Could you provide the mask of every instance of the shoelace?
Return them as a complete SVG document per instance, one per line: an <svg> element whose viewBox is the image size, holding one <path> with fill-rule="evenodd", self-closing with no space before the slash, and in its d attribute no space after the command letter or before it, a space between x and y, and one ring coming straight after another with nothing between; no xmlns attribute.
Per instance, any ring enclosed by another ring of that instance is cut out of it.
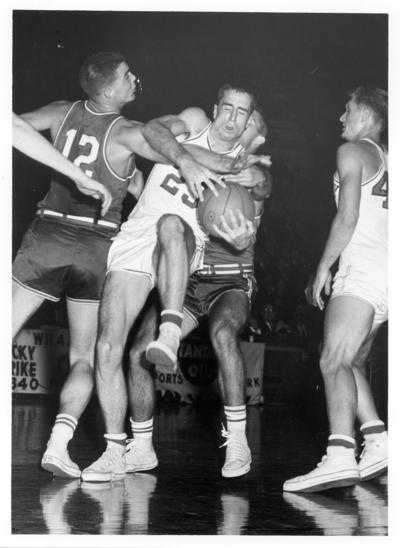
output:
<svg viewBox="0 0 400 548"><path fill-rule="evenodd" d="M107 466L116 463L118 460L122 455L117 454L119 453L113 452L110 456L110 451L105 450L103 453L96 462L97 465Z"/></svg>
<svg viewBox="0 0 400 548"><path fill-rule="evenodd" d="M126 453L130 453L134 449L136 454L141 455L146 454L147 450L148 451L147 447L141 447L139 443L133 438L126 440Z"/></svg>
<svg viewBox="0 0 400 548"><path fill-rule="evenodd" d="M319 467L325 463L328 458L328 455L324 455L321 460L317 465L317 467Z"/></svg>
<svg viewBox="0 0 400 548"><path fill-rule="evenodd" d="M226 440L219 448L225 447L226 446L230 453L230 457L234 458L242 458L245 452L243 447L245 447L243 443L237 439L237 436L233 433L226 430L222 423L222 429L221 433L222 437L226 438Z"/></svg>

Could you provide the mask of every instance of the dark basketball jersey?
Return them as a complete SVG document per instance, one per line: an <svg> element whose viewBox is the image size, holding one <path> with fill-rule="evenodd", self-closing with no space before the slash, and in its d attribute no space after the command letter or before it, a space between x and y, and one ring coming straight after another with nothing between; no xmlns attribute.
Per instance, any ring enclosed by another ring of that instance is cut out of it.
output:
<svg viewBox="0 0 400 548"><path fill-rule="evenodd" d="M135 171L134 156L128 158L124 171L127 175L121 176L114 172L107 160L106 153L107 140L113 125L123 117L115 112L102 113L91 110L88 106L86 101L78 101L73 104L63 120L55 139L54 146L66 157L79 167L90 177L104 184L109 190L112 196L112 202L109 210L103 219L117 223L120 223L122 203L126 195L129 181ZM101 206L100 201L81 193L71 181L58 172L54 172L49 191L45 197L37 206L66 214L94 218L99 218Z"/></svg>
<svg viewBox="0 0 400 548"><path fill-rule="evenodd" d="M204 264L230 264L234 263L245 264L252 264L254 257L254 241L249 247L242 251L235 250L231 245L221 239L214 238L210 235L210 240L205 244Z"/></svg>

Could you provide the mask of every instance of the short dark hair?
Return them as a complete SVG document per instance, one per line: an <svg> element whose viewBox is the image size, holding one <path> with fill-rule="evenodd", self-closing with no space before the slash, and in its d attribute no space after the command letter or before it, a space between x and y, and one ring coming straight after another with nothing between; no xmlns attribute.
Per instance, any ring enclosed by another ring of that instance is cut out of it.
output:
<svg viewBox="0 0 400 548"><path fill-rule="evenodd" d="M225 83L218 89L217 96L217 102L219 103L223 96L226 91L231 90L242 93L248 94L251 98L251 113L255 109L257 109L258 98L256 93L249 87L243 85L239 83Z"/></svg>
<svg viewBox="0 0 400 548"><path fill-rule="evenodd" d="M353 99L358 105L364 105L372 110L377 120L381 125L382 132L386 130L388 121L388 95L387 91L372 85L361 85L349 92L349 97Z"/></svg>
<svg viewBox="0 0 400 548"><path fill-rule="evenodd" d="M115 71L121 63L126 62L125 56L118 52L98 52L89 56L82 64L79 74L79 83L83 90L90 96L95 95L108 84L112 83L115 77Z"/></svg>

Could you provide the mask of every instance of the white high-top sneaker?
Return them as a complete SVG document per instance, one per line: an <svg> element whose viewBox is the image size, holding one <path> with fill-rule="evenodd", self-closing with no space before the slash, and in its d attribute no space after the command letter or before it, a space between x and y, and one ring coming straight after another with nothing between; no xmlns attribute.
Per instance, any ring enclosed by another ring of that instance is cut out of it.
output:
<svg viewBox="0 0 400 548"><path fill-rule="evenodd" d="M222 471L222 477L237 477L245 474L250 470L251 460L252 462L251 453L247 441L245 432L239 431L227 431L223 425L221 435L227 439L220 447L226 447L226 453L225 462Z"/></svg>
<svg viewBox="0 0 400 548"><path fill-rule="evenodd" d="M311 492L320 491L336 487L342 487L357 484L360 480L360 476L353 450L348 450L344 448L343 452L338 452L336 447L332 448L328 446L327 453L322 459L315 469L305 475L294 477L284 482L283 487L283 491L300 492ZM334 453L331 449L335 449Z"/></svg>
<svg viewBox="0 0 400 548"><path fill-rule="evenodd" d="M130 473L150 470L158 467L158 460L152 444L147 442L147 440L143 442L136 439L128 439L125 456L126 472Z"/></svg>
<svg viewBox="0 0 400 548"><path fill-rule="evenodd" d="M363 443L364 449L360 457L358 464L359 471L361 480L363 481L371 479L385 472L388 466L388 444L387 431L366 436Z"/></svg>
<svg viewBox="0 0 400 548"><path fill-rule="evenodd" d="M124 476L126 471L125 460L125 446L115 443L116 444L109 445L100 457L88 467L83 470L81 476L83 481L96 482L105 482L120 478Z"/></svg>
<svg viewBox="0 0 400 548"><path fill-rule="evenodd" d="M61 449L53 444L51 438L47 444L47 448L42 458L41 463L42 468L47 471L52 472L55 476L67 478L78 478L82 475L79 466L71 460L67 449L65 448Z"/></svg>

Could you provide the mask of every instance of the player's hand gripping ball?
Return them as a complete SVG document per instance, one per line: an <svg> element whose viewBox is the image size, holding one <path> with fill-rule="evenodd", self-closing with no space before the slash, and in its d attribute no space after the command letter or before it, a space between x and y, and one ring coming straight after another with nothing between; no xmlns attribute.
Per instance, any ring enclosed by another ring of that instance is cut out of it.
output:
<svg viewBox="0 0 400 548"><path fill-rule="evenodd" d="M220 219L222 214L230 226L229 217L230 219L229 210L232 210L235 215L238 209L243 213L244 217L253 222L255 215L255 209L254 202L250 193L246 188L236 183L230 183L224 188L218 188L218 196L215 196L210 189L206 189L204 193L204 197L203 201L199 203L197 210L198 220L204 231L208 234L217 237L221 237L214 231L213 224L222 229Z"/></svg>

